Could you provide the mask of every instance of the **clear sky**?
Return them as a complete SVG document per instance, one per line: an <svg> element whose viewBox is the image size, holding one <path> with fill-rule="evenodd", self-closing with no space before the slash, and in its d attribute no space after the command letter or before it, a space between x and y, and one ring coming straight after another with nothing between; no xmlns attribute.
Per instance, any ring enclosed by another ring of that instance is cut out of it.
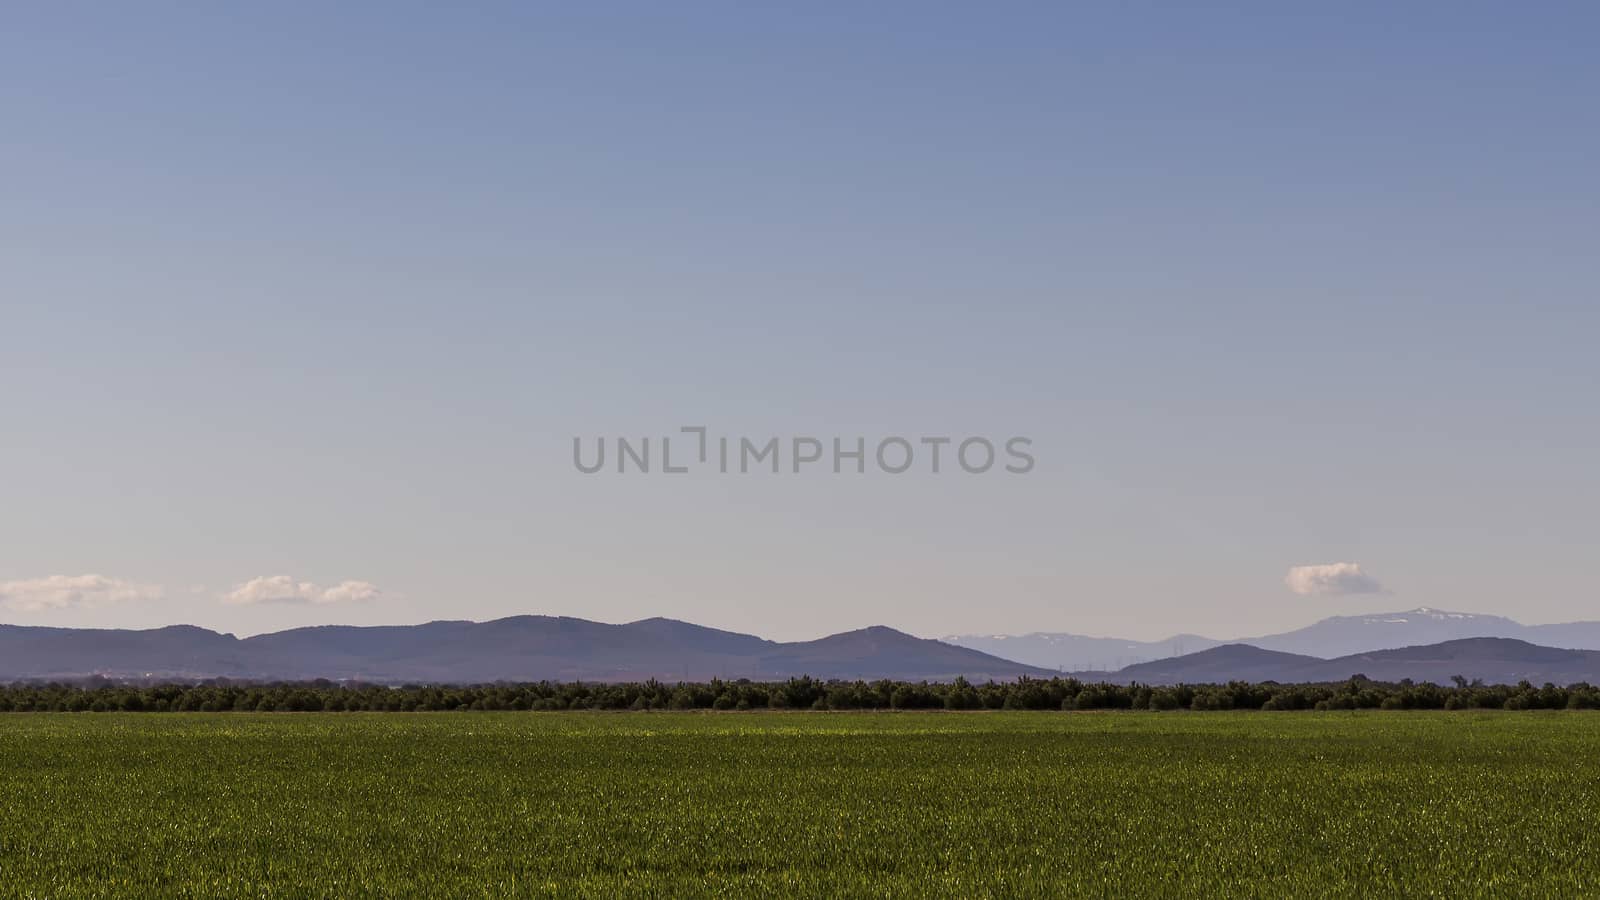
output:
<svg viewBox="0 0 1600 900"><path fill-rule="evenodd" d="M187 622L244 634L298 625L561 614L618 622L657 614L785 639L883 623L923 635L1046 630L1156 638L1181 630L1227 637L1293 627L1330 614L1435 606L1543 622L1600 617L1594 566L1600 538L1600 172L1600 9L1592 4L868 4L9 4L0 27L0 622L141 627ZM1031 437L1031 473L581 475L572 464L572 439L673 434L684 424L733 435Z"/></svg>

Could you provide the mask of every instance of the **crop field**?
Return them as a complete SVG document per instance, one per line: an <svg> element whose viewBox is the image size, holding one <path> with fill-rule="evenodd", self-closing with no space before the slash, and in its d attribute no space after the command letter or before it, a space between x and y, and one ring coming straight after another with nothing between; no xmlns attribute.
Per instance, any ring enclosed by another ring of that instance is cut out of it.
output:
<svg viewBox="0 0 1600 900"><path fill-rule="evenodd" d="M1600 715L1585 713L759 713L0 715L0 894L7 896L374 896L861 895L1032 896L1600 896Z"/></svg>

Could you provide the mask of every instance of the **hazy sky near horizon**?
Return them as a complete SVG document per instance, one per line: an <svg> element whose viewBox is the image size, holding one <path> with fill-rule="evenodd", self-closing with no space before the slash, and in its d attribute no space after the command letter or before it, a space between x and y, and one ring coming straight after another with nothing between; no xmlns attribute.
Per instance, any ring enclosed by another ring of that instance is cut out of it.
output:
<svg viewBox="0 0 1600 900"><path fill-rule="evenodd" d="M539 613L624 621L658 614L783 639L885 623L922 635L1050 630L1156 639L1182 630L1224 637L1290 628L1326 615L1430 606L1547 622L1597 617L1600 280L1600 9L1591 4L1081 5L471 4L31 4L0 12L0 622L148 627L184 621L244 634L323 622L394 623ZM1033 472L755 475L578 473L572 438L673 435L686 424L728 435L1031 437Z"/></svg>

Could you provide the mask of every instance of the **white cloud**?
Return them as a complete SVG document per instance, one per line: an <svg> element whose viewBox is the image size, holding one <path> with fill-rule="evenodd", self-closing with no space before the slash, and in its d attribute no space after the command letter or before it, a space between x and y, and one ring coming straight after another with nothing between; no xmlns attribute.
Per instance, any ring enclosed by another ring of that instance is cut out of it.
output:
<svg viewBox="0 0 1600 900"><path fill-rule="evenodd" d="M41 578L0 582L0 607L25 612L79 608L94 608L116 603L162 599L163 591L157 586L138 584L120 579L90 574L77 576L55 575Z"/></svg>
<svg viewBox="0 0 1600 900"><path fill-rule="evenodd" d="M238 586L221 598L226 603L238 605L285 604L308 605L327 605L370 602L379 598L383 593L376 585L362 581L347 581L325 588L309 582L300 582L286 575L258 577Z"/></svg>
<svg viewBox="0 0 1600 900"><path fill-rule="evenodd" d="M1306 596L1317 595L1326 596L1372 594L1385 593L1384 589L1377 579L1363 572L1358 564L1350 562L1290 567L1284 582L1294 593Z"/></svg>

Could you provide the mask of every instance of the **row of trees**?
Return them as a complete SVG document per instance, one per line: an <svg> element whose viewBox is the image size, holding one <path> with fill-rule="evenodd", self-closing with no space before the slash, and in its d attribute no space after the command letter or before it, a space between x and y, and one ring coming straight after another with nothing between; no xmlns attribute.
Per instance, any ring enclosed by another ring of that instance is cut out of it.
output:
<svg viewBox="0 0 1600 900"><path fill-rule="evenodd" d="M324 681L248 685L220 680L191 684L117 683L98 678L81 684L23 683L0 687L0 712L169 711L240 712L528 710L704 710L796 709L827 710L942 709L953 710L1155 710L1532 709L1600 709L1600 688L1583 683L1561 688L1552 684L1485 685L1459 678L1450 687L1409 682L1381 683L1357 676L1347 681L1323 684L1231 683L1212 685L1147 686L1081 682L1073 678L1031 679L973 685L962 678L950 683L879 681L823 681L807 677L769 683L744 680L669 684L657 681L615 684L541 683L462 686L405 685L401 687Z"/></svg>

